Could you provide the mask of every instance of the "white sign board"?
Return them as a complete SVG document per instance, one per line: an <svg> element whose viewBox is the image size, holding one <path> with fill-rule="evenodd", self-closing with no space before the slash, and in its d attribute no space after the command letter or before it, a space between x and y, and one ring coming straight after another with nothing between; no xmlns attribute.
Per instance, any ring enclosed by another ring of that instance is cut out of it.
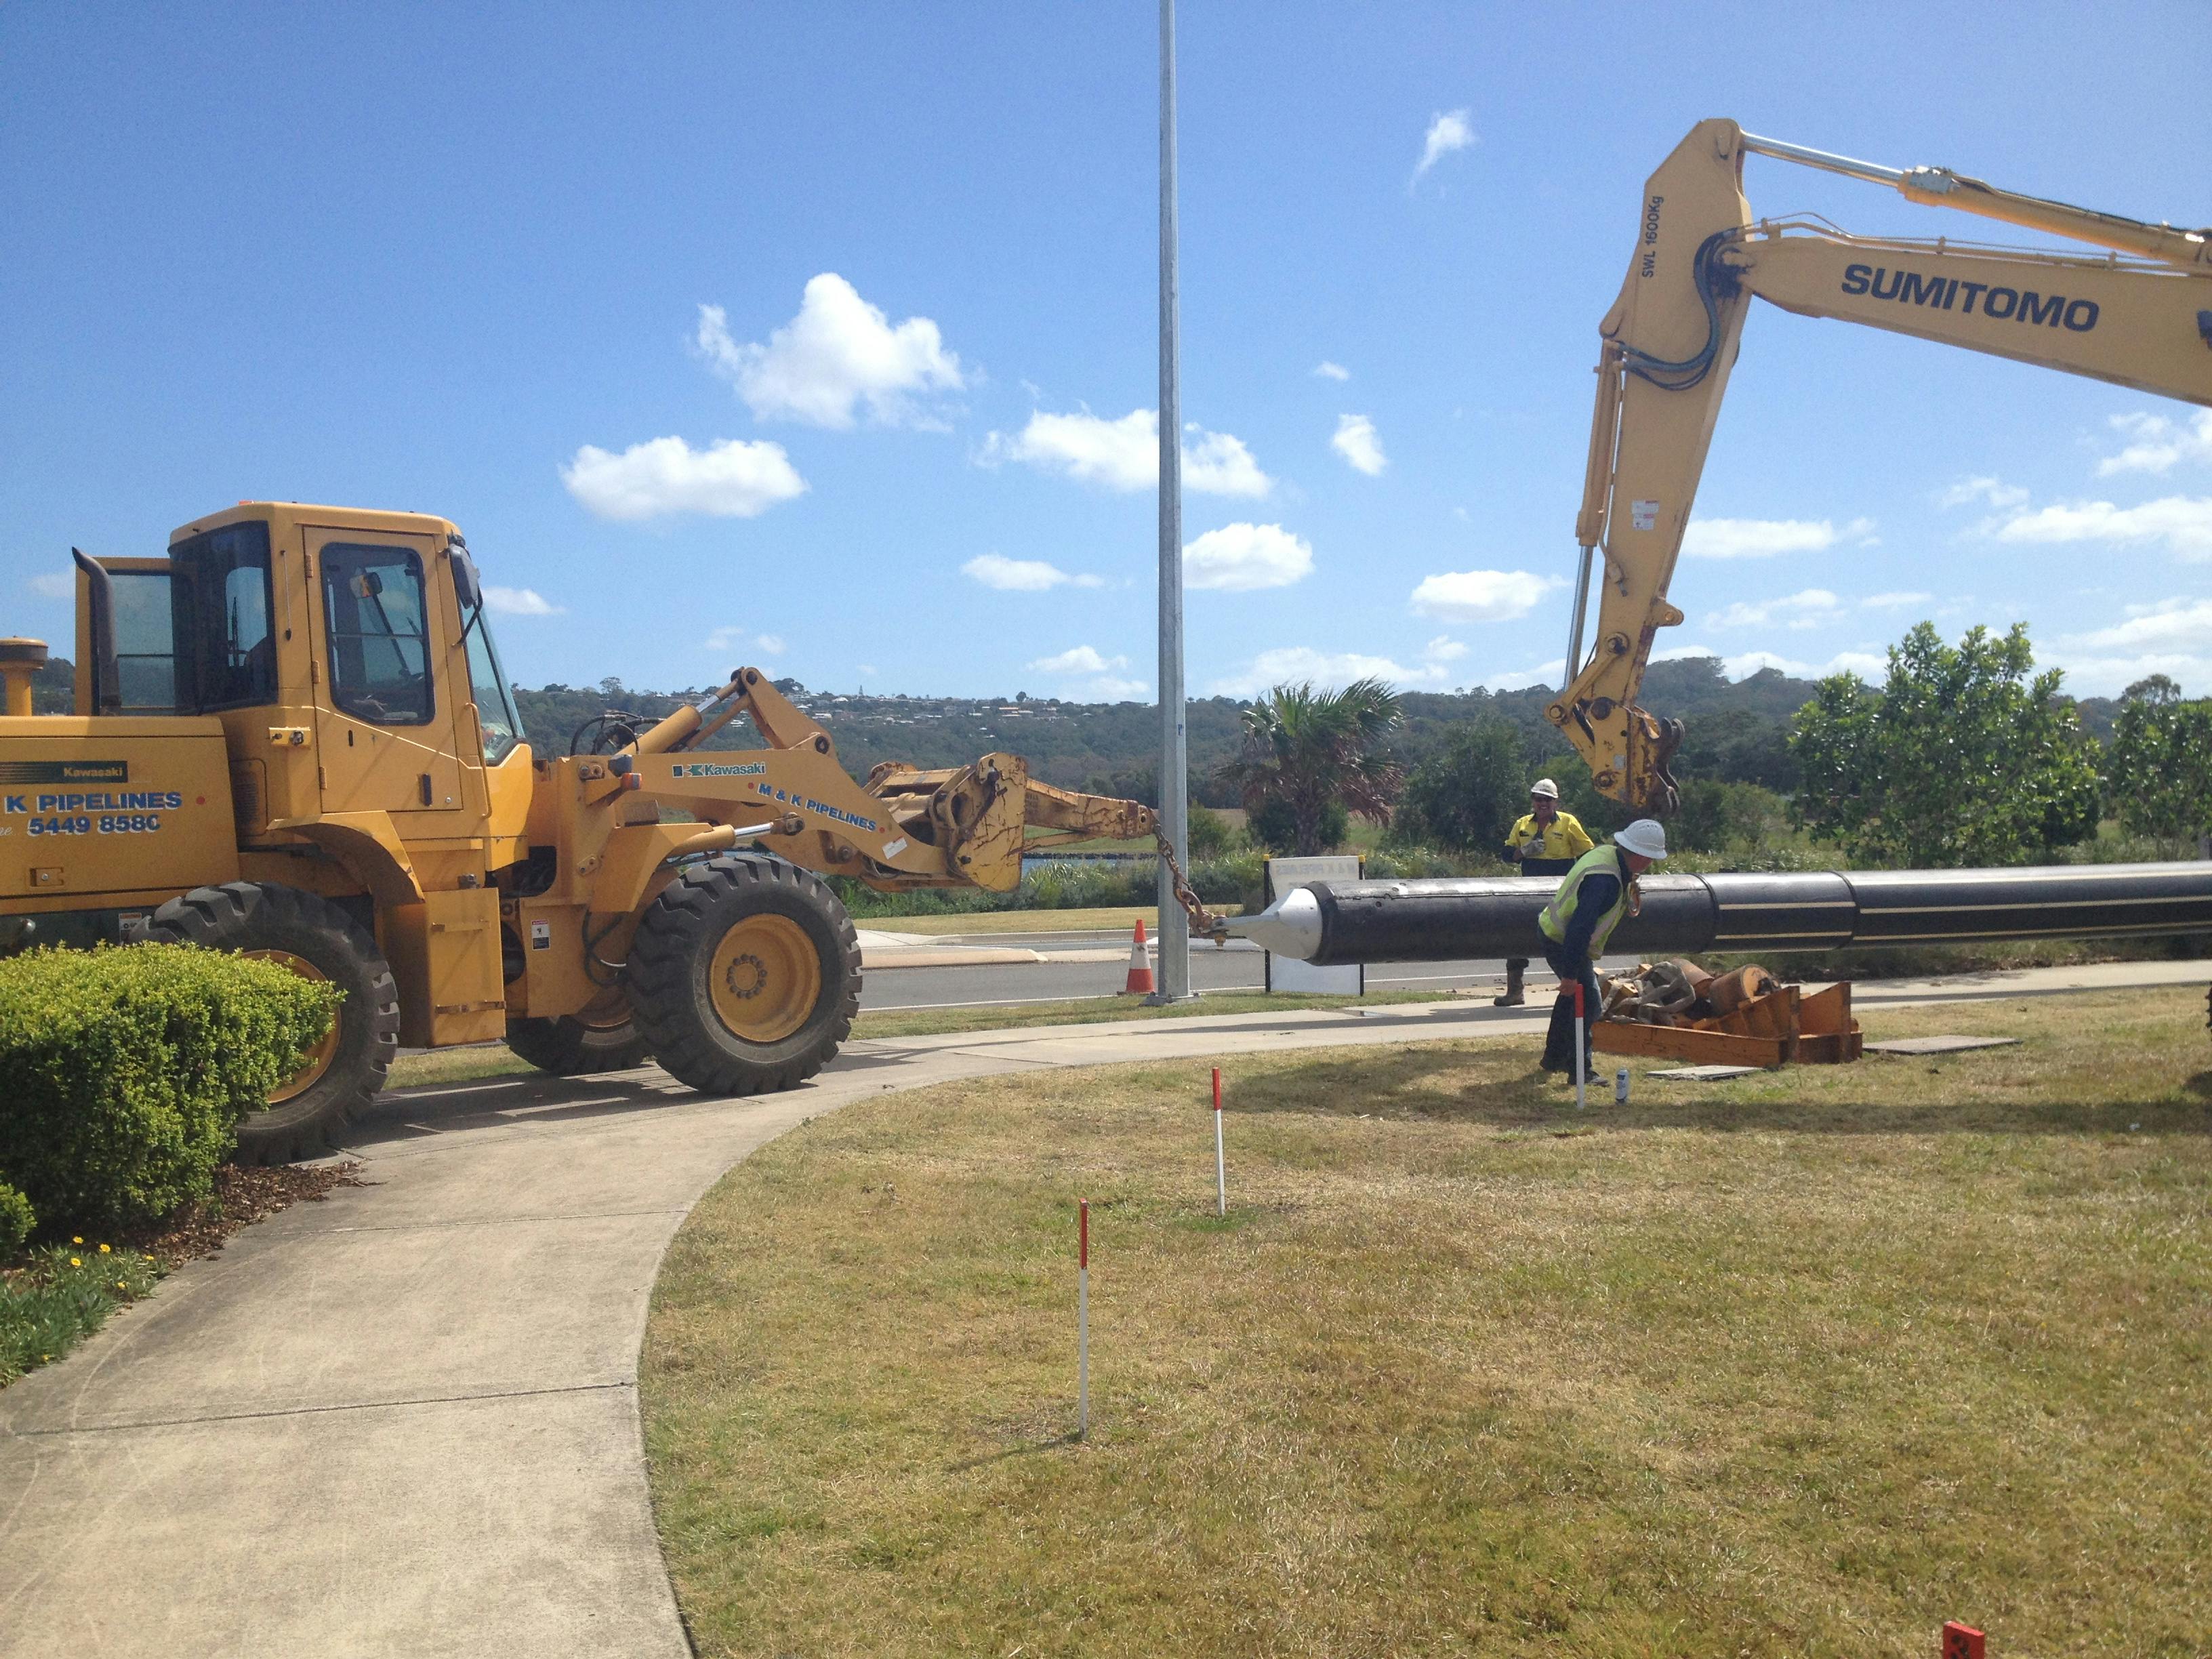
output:
<svg viewBox="0 0 2212 1659"><path fill-rule="evenodd" d="M1271 952L1267 954L1265 984L1267 990L1346 995L1364 995L1364 964L1319 967ZM1356 881L1362 878L1361 860L1356 855L1323 855L1307 857L1271 858L1264 860L1264 898L1269 905L1295 889L1317 882Z"/></svg>

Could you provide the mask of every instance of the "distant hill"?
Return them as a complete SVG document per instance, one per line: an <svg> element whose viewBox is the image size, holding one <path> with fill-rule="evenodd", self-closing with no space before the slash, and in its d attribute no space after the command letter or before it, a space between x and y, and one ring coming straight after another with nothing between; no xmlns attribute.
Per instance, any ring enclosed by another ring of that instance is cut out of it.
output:
<svg viewBox="0 0 2212 1659"><path fill-rule="evenodd" d="M1158 733L1156 706L1133 702L1088 704L1055 699L847 696L814 692L788 678L776 684L832 734L846 768L861 779L878 762L899 759L927 769L962 764L993 750L1018 753L1047 782L1152 799ZM1689 733L1674 769L1682 777L1711 776L1758 783L1787 792L1797 779L1784 742L1789 719L1813 693L1814 683L1766 668L1739 682L1727 680L1718 658L1701 657L1655 663L1647 670L1641 700L1653 712L1686 719ZM1534 769L1567 761L1569 746L1542 718L1552 689L1534 687L1516 691L1406 692L1401 755L1412 765L1441 746L1449 726L1485 717L1504 720L1522 732ZM611 679L593 687L515 688L529 740L539 755L565 755L579 726L609 709L657 719L707 693L637 691ZM1243 702L1219 697L1193 701L1186 721L1195 800L1232 806L1235 799L1210 781L1212 772L1237 750ZM34 708L40 713L67 713L73 708L70 661L56 656L34 680ZM2076 704L2084 727L2101 741L2109 738L2117 700L2091 697ZM751 748L759 740L748 722L739 721L708 745L719 749Z"/></svg>
<svg viewBox="0 0 2212 1659"><path fill-rule="evenodd" d="M926 768L960 765L994 749L1021 754L1042 780L1073 789L1096 783L1133 798L1152 799L1159 735L1157 707L1146 702L1080 703L1054 699L860 696L815 692L789 678L778 686L832 735L847 770L861 778L879 761L899 760ZM1765 669L1738 683L1727 680L1717 657L1655 663L1645 675L1644 702L1656 712L1691 717L1691 735L1677 769L1684 775L1726 775L1787 789L1796 780L1782 742L1787 720L1813 694L1814 684ZM1485 717L1504 719L1522 732L1534 765L1571 752L1541 714L1553 691L1540 686L1516 691L1406 692L1407 727L1399 748L1410 765L1440 746L1449 726ZM517 692L531 743L541 753L567 753L573 732L605 709L617 709L657 719L704 692L646 693L609 681L590 690L558 684ZM1190 702L1185 726L1196 799L1210 805L1236 804L1210 777L1237 749L1243 702L1219 696ZM758 744L748 721L720 732L709 746L737 750Z"/></svg>

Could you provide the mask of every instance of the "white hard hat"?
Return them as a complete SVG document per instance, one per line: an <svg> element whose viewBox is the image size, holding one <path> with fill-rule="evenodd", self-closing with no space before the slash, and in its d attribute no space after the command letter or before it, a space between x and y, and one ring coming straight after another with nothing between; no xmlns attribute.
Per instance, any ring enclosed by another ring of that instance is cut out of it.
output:
<svg viewBox="0 0 2212 1659"><path fill-rule="evenodd" d="M1559 791L1555 782L1551 778L1540 778L1531 787L1529 793L1532 797L1540 797L1556 800L1559 799Z"/></svg>
<svg viewBox="0 0 2212 1659"><path fill-rule="evenodd" d="M1645 818L1633 821L1615 834L1613 840L1615 844L1631 853L1653 860L1662 860L1668 855L1664 827L1656 820Z"/></svg>

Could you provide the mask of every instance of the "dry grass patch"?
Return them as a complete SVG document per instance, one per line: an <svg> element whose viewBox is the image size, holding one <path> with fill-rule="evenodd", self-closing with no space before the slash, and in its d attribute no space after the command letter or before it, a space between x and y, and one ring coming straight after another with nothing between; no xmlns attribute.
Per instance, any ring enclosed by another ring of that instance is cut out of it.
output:
<svg viewBox="0 0 2212 1659"><path fill-rule="evenodd" d="M2209 1050L2200 993L2179 991L1874 1014L1876 1036L1960 1030L2027 1036L2026 1045L1946 1060L1878 1060L1707 1086L1639 1082L1634 1104L1576 1117L1518 1040L1229 1060L1232 1214L1215 1220L1202 1064L1025 1074L883 1098L812 1122L733 1170L685 1224L657 1289L643 1371L652 1475L669 1565L700 1650L709 1654L1926 1655L1945 1616L1973 1618L2014 1654L2197 1654L2212 1615ZM1094 1439L1073 1445L1073 1204L1093 1199Z"/></svg>

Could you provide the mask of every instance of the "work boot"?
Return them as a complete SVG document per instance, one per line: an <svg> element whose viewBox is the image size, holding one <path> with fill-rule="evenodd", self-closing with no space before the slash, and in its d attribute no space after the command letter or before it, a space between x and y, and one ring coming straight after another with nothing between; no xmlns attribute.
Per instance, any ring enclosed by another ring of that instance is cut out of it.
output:
<svg viewBox="0 0 2212 1659"><path fill-rule="evenodd" d="M1506 963L1507 980L1504 993L1493 999L1493 1006L1503 1007L1524 1006L1523 977L1527 963L1525 959L1509 959Z"/></svg>

